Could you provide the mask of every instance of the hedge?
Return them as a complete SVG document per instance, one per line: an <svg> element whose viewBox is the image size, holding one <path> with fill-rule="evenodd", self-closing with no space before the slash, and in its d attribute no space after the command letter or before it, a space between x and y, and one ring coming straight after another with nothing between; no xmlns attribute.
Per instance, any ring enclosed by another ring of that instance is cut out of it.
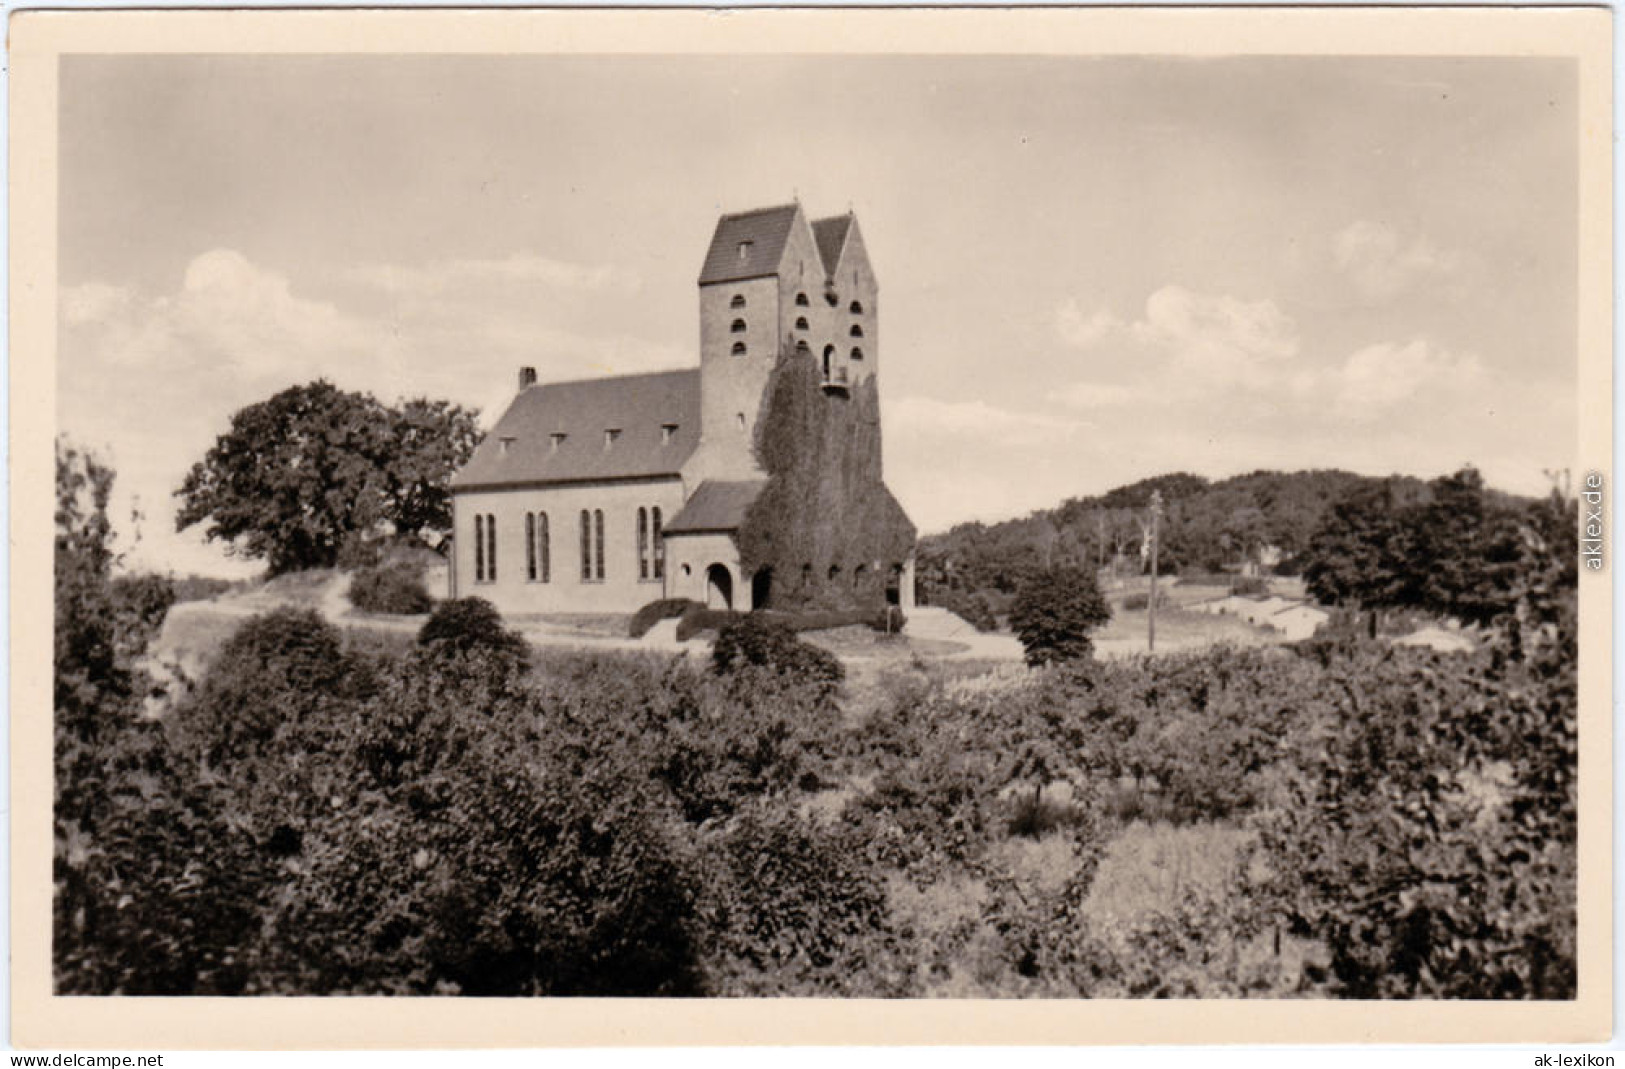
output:
<svg viewBox="0 0 1625 1069"><path fill-rule="evenodd" d="M704 609L701 604L690 599L674 598L653 601L640 608L631 618L628 629L629 636L633 638L642 638L657 623L665 619L680 618L692 609Z"/></svg>

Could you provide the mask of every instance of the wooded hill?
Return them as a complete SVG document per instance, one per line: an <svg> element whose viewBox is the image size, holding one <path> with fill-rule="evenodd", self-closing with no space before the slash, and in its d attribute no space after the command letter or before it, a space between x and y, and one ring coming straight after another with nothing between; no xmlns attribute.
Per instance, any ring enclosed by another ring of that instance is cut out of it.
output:
<svg viewBox="0 0 1625 1069"><path fill-rule="evenodd" d="M1130 575L1141 569L1140 551L1152 492L1160 489L1164 505L1158 568L1167 574L1239 571L1245 562L1262 560L1276 574L1297 574L1298 561L1331 506L1356 491L1388 482L1398 505L1423 499L1430 493L1424 480L1400 476L1386 479L1332 469L1294 472L1257 471L1216 481L1183 472L1144 479L1095 496L1069 499L1057 507L996 524L970 522L920 540L918 554L920 580L923 591L954 589L1013 592L1023 577L1052 563L1104 566L1116 559ZM1490 490L1485 497L1509 504L1518 499Z"/></svg>

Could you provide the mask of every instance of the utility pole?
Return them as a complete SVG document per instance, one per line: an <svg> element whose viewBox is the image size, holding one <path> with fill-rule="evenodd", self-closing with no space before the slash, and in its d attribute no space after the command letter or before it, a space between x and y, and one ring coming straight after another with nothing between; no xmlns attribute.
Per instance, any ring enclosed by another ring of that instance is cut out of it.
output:
<svg viewBox="0 0 1625 1069"><path fill-rule="evenodd" d="M1148 651L1155 652L1155 627L1157 602L1158 554L1160 535L1160 522L1163 506L1160 490L1153 490L1150 501L1151 521L1150 546L1150 579L1148 605Z"/></svg>

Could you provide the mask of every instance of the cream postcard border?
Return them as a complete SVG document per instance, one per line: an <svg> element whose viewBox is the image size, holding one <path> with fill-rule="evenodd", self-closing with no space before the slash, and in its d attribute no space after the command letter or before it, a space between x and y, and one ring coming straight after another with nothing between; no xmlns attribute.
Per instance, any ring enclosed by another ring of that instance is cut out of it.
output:
<svg viewBox="0 0 1625 1069"><path fill-rule="evenodd" d="M1579 998L1566 1003L1217 1001L531 1000L340 998L96 998L51 995L51 567L55 391L57 62L64 53L802 53L1573 56L1579 66L1579 210L1577 466L1602 473L1612 494L1612 13L1602 8L1226 8L833 9L132 11L20 12L10 22L11 511L12 1039L20 1047L161 1049L502 1047L763 1044L1382 1043L1599 1041L1608 1037L1612 1012L1611 573L1581 570Z"/></svg>

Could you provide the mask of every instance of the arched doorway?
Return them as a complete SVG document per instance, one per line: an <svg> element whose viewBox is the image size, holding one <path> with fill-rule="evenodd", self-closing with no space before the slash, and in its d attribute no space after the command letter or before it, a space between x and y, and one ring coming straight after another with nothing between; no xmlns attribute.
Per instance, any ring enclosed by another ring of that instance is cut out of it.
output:
<svg viewBox="0 0 1625 1069"><path fill-rule="evenodd" d="M887 605L896 606L900 605L901 599L901 593L902 565L894 563L889 572L885 589L885 600Z"/></svg>
<svg viewBox="0 0 1625 1069"><path fill-rule="evenodd" d="M770 567L764 567L754 573L751 585L751 610L759 610L769 607L772 587L772 572Z"/></svg>
<svg viewBox="0 0 1625 1069"><path fill-rule="evenodd" d="M708 608L729 610L733 609L732 577L726 566L719 563L710 566L706 573L706 604Z"/></svg>

